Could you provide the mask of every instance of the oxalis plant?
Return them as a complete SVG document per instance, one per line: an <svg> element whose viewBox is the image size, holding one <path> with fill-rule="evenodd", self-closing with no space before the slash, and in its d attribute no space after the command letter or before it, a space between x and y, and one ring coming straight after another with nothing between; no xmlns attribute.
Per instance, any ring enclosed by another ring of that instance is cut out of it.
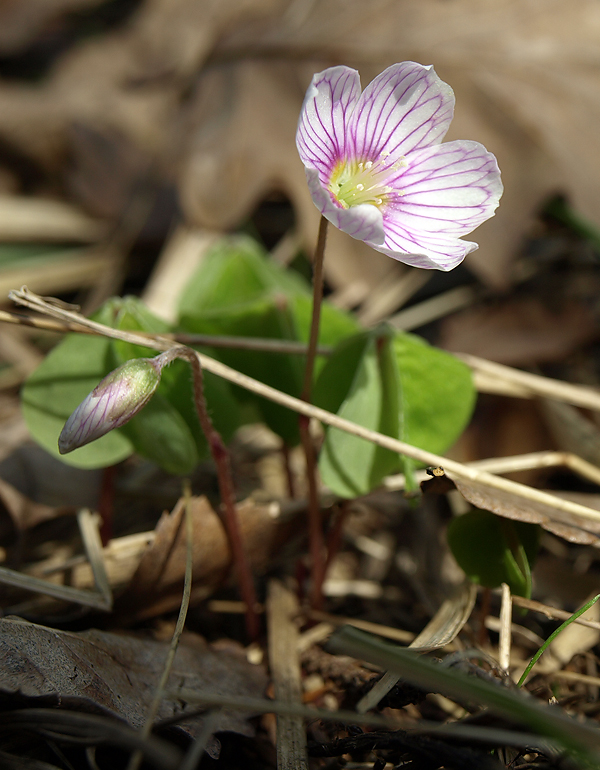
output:
<svg viewBox="0 0 600 770"><path fill-rule="evenodd" d="M358 72L347 67L333 67L314 76L301 111L296 140L312 197L322 216L313 260L313 288L297 273L275 264L257 243L246 237L226 238L213 249L181 295L176 323L170 326L156 318L136 298L111 299L94 317L109 327L160 334L172 331L240 372L364 426L432 452L443 453L458 437L470 418L475 398L470 372L462 362L415 337L384 326L363 330L354 318L323 301L323 266L328 222L391 257L412 266L449 271L478 245L461 239L494 213L503 189L495 157L473 141L442 142L453 116L453 90L430 68L409 61L389 67L361 92ZM343 499L369 493L388 474L404 468L410 477L411 465L398 454L329 427L318 458L307 419L202 371L194 350L181 344L152 359L149 349L113 339L67 335L28 380L22 394L24 413L33 436L48 450L81 467L103 467L119 462L135 451L172 473L187 474L210 452L217 466L225 523L247 610L248 632L255 638L258 627L254 609L254 590L237 523L226 442L241 424L262 420L281 437L283 450L301 442L306 455L311 573L311 602L320 607L326 559L317 477ZM216 346L224 338L234 338L232 347Z"/></svg>

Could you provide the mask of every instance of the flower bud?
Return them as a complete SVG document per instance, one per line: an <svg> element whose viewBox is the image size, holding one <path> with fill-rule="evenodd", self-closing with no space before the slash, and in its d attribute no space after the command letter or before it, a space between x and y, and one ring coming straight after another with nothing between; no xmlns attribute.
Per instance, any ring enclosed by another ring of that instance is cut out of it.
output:
<svg viewBox="0 0 600 770"><path fill-rule="evenodd" d="M166 362L163 355L155 358L141 358L129 360L106 376L69 417L62 430L58 441L59 453L66 454L99 438L114 429L123 426L146 405L158 386L163 366Z"/></svg>

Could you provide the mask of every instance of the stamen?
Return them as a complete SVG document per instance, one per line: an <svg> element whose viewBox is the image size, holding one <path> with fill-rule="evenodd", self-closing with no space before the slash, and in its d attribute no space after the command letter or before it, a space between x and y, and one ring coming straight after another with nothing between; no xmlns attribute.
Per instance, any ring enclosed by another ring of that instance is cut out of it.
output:
<svg viewBox="0 0 600 770"><path fill-rule="evenodd" d="M390 175L406 164L405 159L401 158L393 164L388 164L385 159L390 153L384 153L376 160L340 162L333 172L328 187L340 207L345 208L366 203L377 206L387 203L388 196L397 192L395 188L388 186L386 182Z"/></svg>

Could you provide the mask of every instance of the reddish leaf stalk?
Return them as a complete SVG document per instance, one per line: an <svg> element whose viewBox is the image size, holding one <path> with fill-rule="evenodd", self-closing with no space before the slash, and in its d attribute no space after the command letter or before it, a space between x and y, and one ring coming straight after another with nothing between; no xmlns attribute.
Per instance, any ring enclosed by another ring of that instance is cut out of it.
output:
<svg viewBox="0 0 600 770"><path fill-rule="evenodd" d="M302 415L299 418L299 429L306 460L306 477L308 489L309 535L309 546L312 582L311 589L311 603L314 609L321 609L323 604L322 587L325 575L325 563L323 525L318 492L316 455L309 429L309 418ZM320 317L323 289L323 265L328 221L321 217L313 265L313 299L312 316L303 387L301 397L303 401L310 403L315 359L319 333Z"/></svg>
<svg viewBox="0 0 600 770"><path fill-rule="evenodd" d="M106 546L113 536L113 517L114 507L116 466L112 465L104 469L102 473L100 493L98 508L101 520L100 531L100 536L103 546Z"/></svg>
<svg viewBox="0 0 600 770"><path fill-rule="evenodd" d="M291 466L290 447L284 442L281 448L281 453L284 465L284 469L288 492L290 499L295 499L296 497L295 483L293 471Z"/></svg>
<svg viewBox="0 0 600 770"><path fill-rule="evenodd" d="M347 519L350 509L349 501L343 501L337 508L335 517L327 538L327 552L324 572L326 576L328 570L339 551L342 544L343 533L344 525Z"/></svg>
<svg viewBox="0 0 600 770"><path fill-rule="evenodd" d="M248 636L253 641L257 641L260 631L260 621L256 611L257 601L253 577L245 550L235 504L235 496L229 454L220 434L214 426L208 412L204 393L202 368L197 356L191 348L177 347L171 349L173 358L183 358L190 364L193 374L194 400L201 427L205 436L214 462L216 466L219 489L222 503L222 511L219 512L226 532L236 572L241 597L246 606L245 619Z"/></svg>

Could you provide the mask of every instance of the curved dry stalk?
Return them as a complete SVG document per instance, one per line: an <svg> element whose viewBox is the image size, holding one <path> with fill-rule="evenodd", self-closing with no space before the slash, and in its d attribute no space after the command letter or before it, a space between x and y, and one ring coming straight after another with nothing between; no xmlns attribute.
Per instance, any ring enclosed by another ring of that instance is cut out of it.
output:
<svg viewBox="0 0 600 770"><path fill-rule="evenodd" d="M218 335L211 335L177 332L162 334L164 338L183 345L244 350L284 354L306 355L308 346L304 343L292 340L282 340L270 338L245 337ZM26 326L46 331L61 333L74 332L90 334L97 334L97 332L84 326L80 322L52 320L30 316L4 310L0 310L0 322L21 326ZM325 356L330 355L333 350L333 346L316 346L316 354ZM137 333L153 339L154 334L141 331Z"/></svg>
<svg viewBox="0 0 600 770"><path fill-rule="evenodd" d="M437 466L441 465L456 478L482 483L492 489L517 495L523 499L552 507L566 513L570 513L590 521L600 522L600 512L570 501L561 499L553 495L426 451L383 434L367 429L320 408L277 390L235 370L201 353L195 353L204 369L254 393L308 417L313 417L325 424L339 429L427 465ZM153 339L134 333L109 328L49 302L23 288L8 295L16 302L53 317L75 322L94 330L99 334L161 351L174 347L173 342L158 335Z"/></svg>
<svg viewBox="0 0 600 770"><path fill-rule="evenodd" d="M183 632L189 606L192 584L193 550L193 525L191 511L191 490L190 483L186 480L184 484L185 512L186 538L186 558L184 584L180 608L177 620L161 677L156 689L144 724L141 730L141 737L146 741L150 735L164 695L167 683L173 664L181 636ZM138 770L143 758L142 753L139 749L131 755L127 770Z"/></svg>
<svg viewBox="0 0 600 770"><path fill-rule="evenodd" d="M506 396L523 398L544 397L600 412L600 391L588 386L569 383L521 370L464 353L454 352L454 356L460 359L470 367L474 375L476 386L481 377L480 391L498 393ZM225 337L221 335L200 335L176 333L161 335L161 339L188 345L255 350L265 352L297 354L306 354L307 348L305 344L292 341L255 338ZM80 316L68 320L61 315L54 316L61 321L51 321L0 309L0 322L22 325L60 333L71 332L94 334L103 333L82 324ZM40 305L30 304L17 296L22 293L30 298L37 296L23 288L20 292L11 292L9 296L15 301L43 312L49 312ZM332 352L330 346L317 346L317 355L328 355ZM140 336L148 340L156 339L156 335L139 331ZM154 348L162 350L167 348Z"/></svg>
<svg viewBox="0 0 600 770"><path fill-rule="evenodd" d="M488 458L467 462L465 466L495 474L505 474L528 470L536 470L544 468L564 467L568 468L581 477L600 485L600 469L582 458L569 452L549 450L504 457ZM405 488L406 482L404 474L389 475L383 482L383 486L389 490L401 490ZM430 477L424 470L415 472L415 477L418 483Z"/></svg>
<svg viewBox="0 0 600 770"><path fill-rule="evenodd" d="M480 372L519 387L533 395L567 402L573 405L593 410L600 410L600 391L527 372L481 358L470 354L460 353L454 353L454 355L466 363L475 373Z"/></svg>

